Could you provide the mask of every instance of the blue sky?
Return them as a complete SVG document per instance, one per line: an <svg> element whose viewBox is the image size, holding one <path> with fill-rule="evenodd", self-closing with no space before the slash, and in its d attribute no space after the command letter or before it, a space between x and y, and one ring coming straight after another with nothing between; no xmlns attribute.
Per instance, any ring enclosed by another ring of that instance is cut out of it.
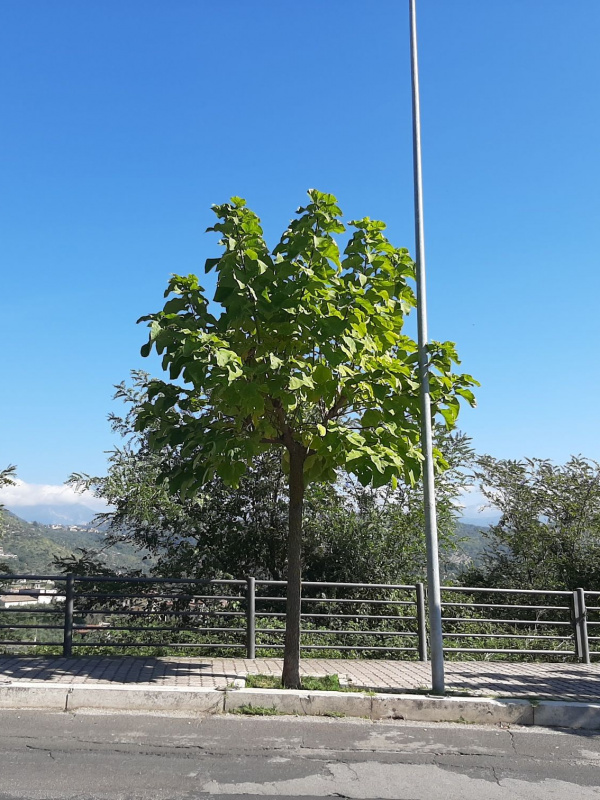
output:
<svg viewBox="0 0 600 800"><path fill-rule="evenodd" d="M4 116L0 131L0 232L2 372L0 399L0 467L13 462L25 483L61 484L72 471L101 473L114 440L106 421L114 385L140 366L156 372L157 365L138 356L146 332L135 319L160 307L169 274L202 271L204 259L217 253L215 236L203 232L212 221L210 205L238 193L262 216L267 236L274 242L311 186L336 194L347 218L368 215L386 220L393 242L413 249L412 180L407 3L395 1L307 0L230 0L226 2L118 0L4 0L0 6L0 100ZM460 423L478 450L499 457L541 456L563 461L573 452L597 458L600 442L595 405L600 388L595 356L600 338L599 277L600 3L596 0L419 0L419 21L430 335L456 341L465 368L481 381L478 410L464 410Z"/></svg>

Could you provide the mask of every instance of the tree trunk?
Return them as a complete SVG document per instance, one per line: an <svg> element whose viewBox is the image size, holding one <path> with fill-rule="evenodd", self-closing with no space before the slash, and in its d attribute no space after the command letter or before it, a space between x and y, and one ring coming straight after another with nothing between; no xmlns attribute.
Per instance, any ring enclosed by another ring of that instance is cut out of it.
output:
<svg viewBox="0 0 600 800"><path fill-rule="evenodd" d="M305 453L301 447L291 447L290 454L289 494L289 521L287 555L287 584L286 623L282 683L285 688L300 689L300 641L301 619L301 563L304 486L304 465Z"/></svg>

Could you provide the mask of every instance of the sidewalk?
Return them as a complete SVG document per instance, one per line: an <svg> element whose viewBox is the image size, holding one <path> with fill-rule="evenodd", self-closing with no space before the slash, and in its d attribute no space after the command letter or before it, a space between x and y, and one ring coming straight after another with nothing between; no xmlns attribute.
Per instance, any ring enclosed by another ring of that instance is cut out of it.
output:
<svg viewBox="0 0 600 800"><path fill-rule="evenodd" d="M98 657L50 658L23 656L0 656L0 686L13 686L32 682L63 686L73 684L112 686L222 689L249 673L281 675L282 659L190 658ZM590 702L600 702L600 663L585 665L573 663L525 663L482 661L446 662L446 688L449 693L467 693L471 695L498 695L503 697ZM380 692L402 693L427 690L431 685L430 665L426 663L372 660L302 659L301 674L308 675L340 674L347 677L353 686Z"/></svg>

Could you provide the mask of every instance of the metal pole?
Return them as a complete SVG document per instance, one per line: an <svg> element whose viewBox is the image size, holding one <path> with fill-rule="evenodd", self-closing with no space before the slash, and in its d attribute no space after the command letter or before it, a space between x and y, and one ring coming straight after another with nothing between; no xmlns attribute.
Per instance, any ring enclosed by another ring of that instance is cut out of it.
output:
<svg viewBox="0 0 600 800"><path fill-rule="evenodd" d="M427 648L426 611L425 593L424 584L420 582L416 584L416 605L417 613L418 635L418 646L419 660L426 663L428 659Z"/></svg>
<svg viewBox="0 0 600 800"><path fill-rule="evenodd" d="M64 615L63 648L63 657L72 657L73 622L74 604L74 576L69 573L66 579L65 604Z"/></svg>
<svg viewBox="0 0 600 800"><path fill-rule="evenodd" d="M578 660L585 664L590 664L590 656L587 623L587 613L585 597L585 591L581 588L577 588L573 594L576 651Z"/></svg>
<svg viewBox="0 0 600 800"><path fill-rule="evenodd" d="M247 577L246 602L246 623L247 627L246 636L246 657L249 659L256 659L256 638L255 615L255 577Z"/></svg>
<svg viewBox="0 0 600 800"><path fill-rule="evenodd" d="M432 669L432 689L434 694L443 695L445 690L438 546L433 457L432 428L427 346L428 342L426 296L426 289L421 150L420 109L417 43L416 10L416 0L409 0L410 18L413 137L415 232L417 279L417 300L421 425L421 443L424 460L423 478L424 494L425 529L427 549L427 589L429 610L431 663Z"/></svg>

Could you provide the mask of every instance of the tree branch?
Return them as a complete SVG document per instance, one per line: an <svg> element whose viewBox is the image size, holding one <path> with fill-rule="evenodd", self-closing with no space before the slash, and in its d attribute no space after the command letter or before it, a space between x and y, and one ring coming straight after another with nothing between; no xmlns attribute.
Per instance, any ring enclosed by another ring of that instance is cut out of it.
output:
<svg viewBox="0 0 600 800"><path fill-rule="evenodd" d="M346 402L345 396L342 392L334 404L325 415L323 419L324 422L327 422L333 419L337 416L344 406Z"/></svg>

